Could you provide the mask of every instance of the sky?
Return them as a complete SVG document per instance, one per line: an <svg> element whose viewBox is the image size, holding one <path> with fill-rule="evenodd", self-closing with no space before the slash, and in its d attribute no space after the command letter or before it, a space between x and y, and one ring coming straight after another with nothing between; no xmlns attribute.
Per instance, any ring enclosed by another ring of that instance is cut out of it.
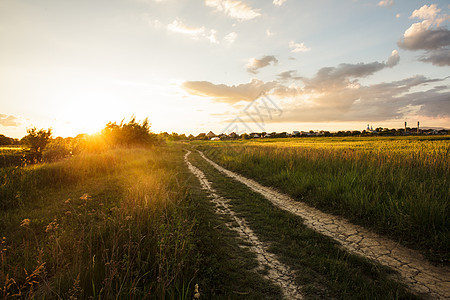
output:
<svg viewBox="0 0 450 300"><path fill-rule="evenodd" d="M74 136L80 133L96 133L110 121L129 120L133 114L139 121L148 116L154 132L175 132L195 135L201 132L286 132L306 130L364 130L368 124L374 127L402 128L405 121L412 128L420 121L421 126L450 128L450 5L448 1L380 0L189 0L0 0L0 134L21 139L29 127L52 128L55 136Z"/></svg>

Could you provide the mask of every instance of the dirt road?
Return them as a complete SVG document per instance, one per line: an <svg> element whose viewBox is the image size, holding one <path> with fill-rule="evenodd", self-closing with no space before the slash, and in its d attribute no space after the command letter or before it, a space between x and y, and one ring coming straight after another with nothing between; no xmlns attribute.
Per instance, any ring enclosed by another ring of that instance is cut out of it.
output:
<svg viewBox="0 0 450 300"><path fill-rule="evenodd" d="M231 219L235 221L238 226L232 226L232 224L227 224L229 229L236 231L242 240L250 244L249 250L255 253L260 267L266 267L268 272L265 277L281 287L282 292L287 299L303 299L303 298L299 291L300 289L294 282L294 275L290 268L279 261L275 255L267 251L268 246L261 242L247 224L245 219L236 215L229 203L229 200L225 199L217 194L203 172L191 164L188 159L191 152L189 150L184 157L185 162L190 170L198 179L203 189L207 191L211 198L215 206L216 213L228 215Z"/></svg>

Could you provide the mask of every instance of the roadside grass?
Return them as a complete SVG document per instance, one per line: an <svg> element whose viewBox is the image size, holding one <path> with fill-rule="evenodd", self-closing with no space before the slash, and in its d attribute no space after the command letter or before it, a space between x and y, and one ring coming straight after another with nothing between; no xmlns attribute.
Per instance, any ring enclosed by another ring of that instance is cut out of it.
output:
<svg viewBox="0 0 450 300"><path fill-rule="evenodd" d="M151 149L115 149L100 153L81 154L60 162L17 168L1 169L0 202L0 236L2 245L0 256L0 298L28 298L101 299L124 298L137 299L148 298L187 299L193 295L193 280L197 269L196 242L194 232L195 221L189 215L191 205L183 171L182 151L178 147L162 146Z"/></svg>
<svg viewBox="0 0 450 300"><path fill-rule="evenodd" d="M322 210L344 216L352 222L372 229L388 236L412 248L418 249L432 262L447 265L450 254L450 227L448 218L450 203L450 143L444 137L436 138L421 137L403 138L343 138L278 139L242 142L195 143L209 157L225 167L254 179L265 185L272 186L290 195L295 199L305 202Z"/></svg>
<svg viewBox="0 0 450 300"><path fill-rule="evenodd" d="M302 287L302 293L309 299L335 298L340 299L417 299L417 297L411 294L400 284L393 280L396 276L390 269L374 263L356 255L352 255L341 249L338 243L327 237L321 235L303 225L301 218L281 210L274 206L262 196L251 191L245 186L222 175L205 161L198 154L193 152L190 157L191 161L204 172L213 185L219 195L231 200L232 209L239 215L245 218L248 223L260 239L270 244L270 251L278 256L280 261L291 267L296 272L296 283Z"/></svg>
<svg viewBox="0 0 450 300"><path fill-rule="evenodd" d="M202 299L279 299L283 298L280 288L262 276L261 271L254 271L258 264L255 254L249 251L244 242L239 238L238 234L225 225L234 222L230 217L216 213L213 204L208 196L207 192L201 189L198 179L186 169L190 176L189 183L191 202L191 216L195 217L197 226L195 234L198 238L197 249L197 254L199 258L198 271L194 281L199 284L199 288ZM189 156L190 161L194 153Z"/></svg>

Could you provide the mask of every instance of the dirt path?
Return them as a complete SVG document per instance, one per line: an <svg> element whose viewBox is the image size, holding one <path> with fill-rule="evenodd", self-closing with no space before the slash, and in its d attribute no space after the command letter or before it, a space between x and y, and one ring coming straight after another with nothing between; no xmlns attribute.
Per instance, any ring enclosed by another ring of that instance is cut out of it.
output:
<svg viewBox="0 0 450 300"><path fill-rule="evenodd" d="M244 219L237 216L234 212L228 200L218 196L207 179L204 173L189 162L188 157L191 152L189 150L184 157L185 162L188 166L189 170L198 178L201 184L202 188L206 190L212 199L217 213L227 215L233 219L237 224L239 226L232 226L232 224L226 224L229 228L237 232L242 240L250 244L249 250L255 253L260 266L266 266L268 271L265 277L281 287L284 296L288 299L303 299L303 298L299 291L299 287L295 284L293 272L286 266L279 261L275 255L267 251L268 246L261 242L255 234L249 227Z"/></svg>
<svg viewBox="0 0 450 300"><path fill-rule="evenodd" d="M433 266L420 254L393 241L370 231L362 227L350 223L343 218L324 213L275 190L261 185L255 181L230 171L217 164L206 157L199 151L200 155L215 168L224 174L244 184L254 191L259 193L278 207L299 216L304 219L305 225L319 232L336 240L348 251L364 256L399 272L402 281L413 291L422 296L438 299L450 299L450 268Z"/></svg>

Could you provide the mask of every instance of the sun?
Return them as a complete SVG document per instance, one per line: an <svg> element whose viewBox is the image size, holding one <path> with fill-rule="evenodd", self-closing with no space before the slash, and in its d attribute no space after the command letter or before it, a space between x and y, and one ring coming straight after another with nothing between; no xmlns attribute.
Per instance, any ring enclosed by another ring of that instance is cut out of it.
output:
<svg viewBox="0 0 450 300"><path fill-rule="evenodd" d="M61 137L75 136L82 133L89 134L93 134L99 132L109 122L119 120L124 117L118 107L114 105L108 105L108 101L96 99L91 101L88 99L78 101L71 101L64 105L60 114L58 114L53 126L55 136L63 136Z"/></svg>

